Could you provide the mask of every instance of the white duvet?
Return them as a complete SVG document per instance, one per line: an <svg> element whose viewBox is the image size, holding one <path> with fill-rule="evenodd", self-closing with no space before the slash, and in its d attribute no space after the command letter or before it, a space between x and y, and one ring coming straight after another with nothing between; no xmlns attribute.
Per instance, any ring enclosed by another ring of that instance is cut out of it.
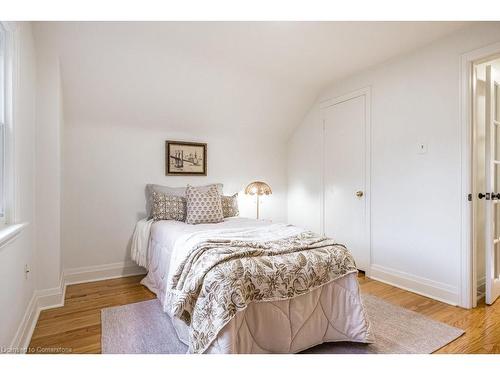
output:
<svg viewBox="0 0 500 375"><path fill-rule="evenodd" d="M372 342L370 327L361 301L356 274L349 274L309 293L289 300L281 301L252 303L246 310L239 312L219 333L217 338L208 349L207 353L295 353L326 341L341 341ZM147 259L148 274L141 282L155 293L162 304L164 311L169 311L166 301L166 293L169 282L169 276L191 247L203 240L213 238L222 238L261 241L267 241L294 236L303 230L294 226L242 218L230 218L219 224L191 225L176 221L163 221L138 223L139 246L133 246L133 259L137 261ZM181 321L174 317L173 322L180 340L187 344L187 326ZM149 241L145 241L145 236L149 236Z"/></svg>

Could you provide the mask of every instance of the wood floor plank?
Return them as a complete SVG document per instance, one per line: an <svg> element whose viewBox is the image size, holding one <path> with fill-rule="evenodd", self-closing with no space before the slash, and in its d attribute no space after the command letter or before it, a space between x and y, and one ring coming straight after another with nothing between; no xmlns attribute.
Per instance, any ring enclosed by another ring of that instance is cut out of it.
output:
<svg viewBox="0 0 500 375"><path fill-rule="evenodd" d="M41 311L30 345L29 353L101 353L101 309L153 299L155 295L139 283L143 276L134 276L67 286L64 307ZM466 331L464 335L437 351L437 353L500 353L500 300L491 306L486 306L482 300L477 308L469 310L451 306L368 278L361 274L358 278L362 292L374 295L389 302Z"/></svg>

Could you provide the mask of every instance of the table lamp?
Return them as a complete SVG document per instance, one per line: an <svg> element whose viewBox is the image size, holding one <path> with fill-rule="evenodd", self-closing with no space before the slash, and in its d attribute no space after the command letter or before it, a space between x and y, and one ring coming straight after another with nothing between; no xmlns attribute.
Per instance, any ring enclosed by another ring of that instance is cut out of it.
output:
<svg viewBox="0 0 500 375"><path fill-rule="evenodd" d="M272 192L271 188L267 183L260 181L254 181L249 184L245 189L245 194L252 195L256 195L257 197L257 206L256 213L257 221L259 218L259 197L262 195L268 195L272 194Z"/></svg>

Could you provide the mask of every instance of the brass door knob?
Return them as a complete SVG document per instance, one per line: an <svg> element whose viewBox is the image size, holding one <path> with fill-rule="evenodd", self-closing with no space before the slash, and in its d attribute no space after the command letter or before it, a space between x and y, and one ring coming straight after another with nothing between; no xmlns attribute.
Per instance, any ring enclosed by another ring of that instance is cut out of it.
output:
<svg viewBox="0 0 500 375"><path fill-rule="evenodd" d="M357 197L363 197L364 194L363 191L357 191L356 194Z"/></svg>

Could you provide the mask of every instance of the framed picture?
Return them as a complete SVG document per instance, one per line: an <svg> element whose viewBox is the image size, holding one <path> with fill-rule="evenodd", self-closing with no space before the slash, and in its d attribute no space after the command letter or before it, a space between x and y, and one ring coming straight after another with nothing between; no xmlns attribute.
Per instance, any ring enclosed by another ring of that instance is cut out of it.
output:
<svg viewBox="0 0 500 375"><path fill-rule="evenodd" d="M166 175L190 175L207 176L207 143L199 143L176 141L172 141L166 140Z"/></svg>

